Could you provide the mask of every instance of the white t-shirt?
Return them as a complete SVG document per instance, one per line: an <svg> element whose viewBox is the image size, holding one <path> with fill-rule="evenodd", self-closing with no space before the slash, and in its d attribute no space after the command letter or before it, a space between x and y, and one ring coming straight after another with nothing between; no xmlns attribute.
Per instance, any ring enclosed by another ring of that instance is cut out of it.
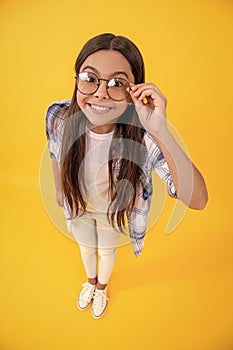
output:
<svg viewBox="0 0 233 350"><path fill-rule="evenodd" d="M90 130L87 130L86 137L86 148L84 162L84 179L87 192L87 206L86 210L93 212L106 212L110 202L108 197L109 181L108 160L110 147L114 131L106 134L98 134Z"/></svg>

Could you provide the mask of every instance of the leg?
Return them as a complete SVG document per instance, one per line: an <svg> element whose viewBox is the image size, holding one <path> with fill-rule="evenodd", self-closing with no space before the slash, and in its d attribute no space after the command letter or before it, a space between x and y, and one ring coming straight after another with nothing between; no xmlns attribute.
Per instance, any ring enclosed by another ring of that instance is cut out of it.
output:
<svg viewBox="0 0 233 350"><path fill-rule="evenodd" d="M96 287L94 298L94 302L92 308L92 313L93 317L98 319L102 317L106 309L108 301L107 292L107 284L111 276L115 261L116 255L116 248L99 248L100 261L99 266L99 270L98 281Z"/></svg>
<svg viewBox="0 0 233 350"><path fill-rule="evenodd" d="M116 248L99 248L100 261L99 266L99 273L97 287L99 289L105 289L106 286L111 276L115 261L116 257Z"/></svg>
<svg viewBox="0 0 233 350"><path fill-rule="evenodd" d="M71 222L72 232L77 242L78 242L83 263L88 279L92 280L96 278L97 258L96 254L97 250L97 242L96 223L95 219L92 218L89 213L85 213L82 217L73 219Z"/></svg>
<svg viewBox="0 0 233 350"><path fill-rule="evenodd" d="M83 264L88 278L88 282L92 284L96 284L97 280L96 272L97 264L97 249L95 248L87 247L80 245L79 246Z"/></svg>
<svg viewBox="0 0 233 350"><path fill-rule="evenodd" d="M116 248L118 244L120 237L121 233L114 229L107 221L106 214L97 214L95 216L97 224L98 248L99 253L100 257L99 270L99 276L97 286L98 289L104 289L106 286L110 278L114 265L116 257Z"/></svg>
<svg viewBox="0 0 233 350"><path fill-rule="evenodd" d="M98 245L98 249L100 257L99 268L98 280L95 292L94 298L94 302L92 308L92 314L94 318L101 318L103 315L106 309L108 301L107 292L107 284L111 276L115 261L116 257L116 247L118 243L120 237L120 233L114 229L112 227L108 222L105 215L99 213L95 215L97 225Z"/></svg>
<svg viewBox="0 0 233 350"><path fill-rule="evenodd" d="M87 247L97 248L97 236L96 225L96 221L95 219L91 217L91 213L86 212L83 216L70 220L70 224L72 233L75 239L79 245Z"/></svg>
<svg viewBox="0 0 233 350"><path fill-rule="evenodd" d="M77 305L80 310L86 310L89 306L94 296L96 285L97 279L96 275L97 263L97 247L96 224L95 220L89 217L88 212L80 218L72 219L72 232L75 238L79 245L83 264L88 278L88 282L84 283L81 291L78 298Z"/></svg>

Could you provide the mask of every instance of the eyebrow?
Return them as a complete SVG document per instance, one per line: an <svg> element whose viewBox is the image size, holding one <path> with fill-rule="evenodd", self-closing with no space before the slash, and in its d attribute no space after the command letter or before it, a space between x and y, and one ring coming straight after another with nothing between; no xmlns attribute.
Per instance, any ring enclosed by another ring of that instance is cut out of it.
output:
<svg viewBox="0 0 233 350"><path fill-rule="evenodd" d="M122 74L125 75L128 80L129 78L126 72L122 71L117 71L113 73L112 72L111 76L114 76ZM88 65L84 67L83 70L84 72L86 69L90 69L92 70L98 75L100 75L97 69L91 66Z"/></svg>

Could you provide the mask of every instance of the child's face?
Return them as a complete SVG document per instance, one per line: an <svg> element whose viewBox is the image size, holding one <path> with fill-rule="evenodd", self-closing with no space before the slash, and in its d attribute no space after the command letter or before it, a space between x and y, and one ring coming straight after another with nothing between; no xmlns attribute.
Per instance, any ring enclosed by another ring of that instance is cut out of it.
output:
<svg viewBox="0 0 233 350"><path fill-rule="evenodd" d="M123 101L118 102L111 99L108 94L106 89L107 85L107 81L101 81L100 85L97 91L91 95L85 95L77 90L77 103L92 124L97 126L115 122L118 118L125 110L129 102L132 102L130 97L126 97ZM112 78L120 78L126 80L130 83L134 83L134 77L132 73L130 65L126 58L122 54L117 51L109 50L102 50L90 55L84 62L80 69L80 72L87 72L94 73L99 78L110 80Z"/></svg>

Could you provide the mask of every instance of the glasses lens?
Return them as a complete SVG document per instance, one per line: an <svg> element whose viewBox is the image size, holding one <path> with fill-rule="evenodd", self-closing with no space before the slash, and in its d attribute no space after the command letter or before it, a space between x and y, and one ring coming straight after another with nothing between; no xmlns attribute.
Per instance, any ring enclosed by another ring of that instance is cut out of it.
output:
<svg viewBox="0 0 233 350"><path fill-rule="evenodd" d="M128 96L129 92L127 91L127 87L129 90L129 84L126 80L119 78L114 78L109 81L107 86L109 95L113 100L120 101L124 99Z"/></svg>
<svg viewBox="0 0 233 350"><path fill-rule="evenodd" d="M91 95L95 93L98 89L99 85L99 80L97 76L93 73L89 72L82 72L78 74L77 78L77 87L79 91L80 92L85 95ZM126 80L119 78L114 78L110 80L109 80L106 87L107 87L107 91L110 98L116 101L121 101L125 99L128 95L130 93L126 90L130 88L129 84ZM102 80L106 80L104 79L99 79Z"/></svg>
<svg viewBox="0 0 233 350"><path fill-rule="evenodd" d="M77 80L78 85L78 89L81 93L89 95L94 94L98 87L98 80L97 76L93 73L86 72L82 72L78 74L78 82Z"/></svg>

